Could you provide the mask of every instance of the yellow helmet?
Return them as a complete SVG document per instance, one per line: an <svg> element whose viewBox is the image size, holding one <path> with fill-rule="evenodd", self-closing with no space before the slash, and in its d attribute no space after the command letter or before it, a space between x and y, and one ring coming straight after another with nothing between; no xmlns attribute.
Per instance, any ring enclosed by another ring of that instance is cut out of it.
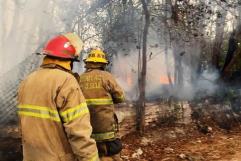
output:
<svg viewBox="0 0 241 161"><path fill-rule="evenodd" d="M98 49L92 49L89 54L87 58L87 59L84 60L84 62L88 62L101 63L107 64L109 63L107 59L106 60L106 56L105 54L102 50Z"/></svg>

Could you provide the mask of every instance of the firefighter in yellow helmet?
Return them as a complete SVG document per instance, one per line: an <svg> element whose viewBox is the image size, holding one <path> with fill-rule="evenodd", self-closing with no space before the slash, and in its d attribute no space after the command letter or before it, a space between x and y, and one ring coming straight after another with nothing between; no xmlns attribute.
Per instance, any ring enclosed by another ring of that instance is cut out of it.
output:
<svg viewBox="0 0 241 161"><path fill-rule="evenodd" d="M89 108L91 117L91 124L93 128L92 138L96 140L100 158L100 160L105 161L117 161L121 160L119 155L122 148L121 140L117 136L117 127L118 123L117 118L114 113L114 104L118 103L122 103L124 100L124 95L123 91L117 83L114 78L109 72L105 71L105 68L108 63L104 52L98 49L94 49L90 51L88 57L84 61L86 70L80 77L80 86L86 99L87 104Z"/></svg>
<svg viewBox="0 0 241 161"><path fill-rule="evenodd" d="M45 56L41 67L29 75L20 84L18 95L18 112L20 119L20 128L22 136L23 152L23 161L95 161L99 160L98 153L95 141L91 138L92 128L90 122L90 114L83 95L81 91L78 83L71 71L71 65L76 59L82 48L82 42L76 34L68 33L63 35L59 35L53 38L47 43L42 52Z"/></svg>

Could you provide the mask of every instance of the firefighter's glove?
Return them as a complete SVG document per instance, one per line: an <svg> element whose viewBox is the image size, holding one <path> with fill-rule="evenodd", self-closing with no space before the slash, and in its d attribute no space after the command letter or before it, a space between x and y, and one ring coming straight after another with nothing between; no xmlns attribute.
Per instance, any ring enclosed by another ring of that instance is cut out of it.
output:
<svg viewBox="0 0 241 161"><path fill-rule="evenodd" d="M118 138L112 141L107 141L106 144L107 152L107 156L110 156L120 153L122 149L122 144L120 139Z"/></svg>

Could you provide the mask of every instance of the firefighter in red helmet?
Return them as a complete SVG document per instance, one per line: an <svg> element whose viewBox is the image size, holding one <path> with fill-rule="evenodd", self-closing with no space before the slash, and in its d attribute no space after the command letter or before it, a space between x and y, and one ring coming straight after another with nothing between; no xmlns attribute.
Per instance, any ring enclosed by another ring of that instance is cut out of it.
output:
<svg viewBox="0 0 241 161"><path fill-rule="evenodd" d="M61 35L59 35L51 39L44 48L42 54L46 55L43 60L41 67L29 75L21 82L18 93L18 112L20 119L20 127L22 136L23 152L23 161L29 161L94 161L99 160L98 154L95 141L91 138L92 128L90 122L90 115L84 98L77 81L71 71L71 64L78 59L77 58L82 48L82 42L78 36L72 33Z"/></svg>

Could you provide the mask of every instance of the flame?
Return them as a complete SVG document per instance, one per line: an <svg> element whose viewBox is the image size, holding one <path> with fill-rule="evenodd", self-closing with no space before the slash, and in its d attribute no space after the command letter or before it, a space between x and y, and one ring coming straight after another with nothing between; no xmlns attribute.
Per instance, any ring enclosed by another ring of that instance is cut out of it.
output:
<svg viewBox="0 0 241 161"><path fill-rule="evenodd" d="M129 73L127 76L127 81L126 79L128 86L132 86L133 80L132 79L132 75Z"/></svg>
<svg viewBox="0 0 241 161"><path fill-rule="evenodd" d="M169 80L167 75L161 75L159 81L160 79L160 84L170 84ZM174 79L172 78L174 77L171 77L172 83Z"/></svg>

